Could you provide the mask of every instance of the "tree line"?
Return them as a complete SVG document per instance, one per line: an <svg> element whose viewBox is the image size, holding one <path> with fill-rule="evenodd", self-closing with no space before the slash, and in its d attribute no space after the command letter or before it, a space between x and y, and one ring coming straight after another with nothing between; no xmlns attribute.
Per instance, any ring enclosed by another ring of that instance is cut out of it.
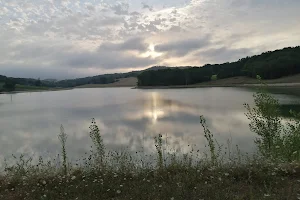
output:
<svg viewBox="0 0 300 200"><path fill-rule="evenodd" d="M181 85L186 85L210 81L214 77L221 79L238 76L246 76L255 78L258 75L264 79L273 79L294 74L300 73L300 46L296 47L290 47L279 50L270 51L257 55L240 59L234 62L229 62L221 64L207 64L201 67L197 67L189 66L177 68L178 67L170 68L172 67L166 69L163 65L161 70L144 71L138 77L138 86L158 86Z"/></svg>
<svg viewBox="0 0 300 200"><path fill-rule="evenodd" d="M14 91L17 84L19 85L30 86L47 87L51 88L58 87L63 88L74 87L89 84L107 84L112 83L118 81L118 79L130 77L137 77L137 75L141 72L137 71L132 71L134 72L122 73L108 74L100 75L89 77L73 79L70 79L58 81L53 81L36 79L26 78L16 78L8 77L0 75L0 92L3 91ZM2 90L1 87L1 83L3 83Z"/></svg>

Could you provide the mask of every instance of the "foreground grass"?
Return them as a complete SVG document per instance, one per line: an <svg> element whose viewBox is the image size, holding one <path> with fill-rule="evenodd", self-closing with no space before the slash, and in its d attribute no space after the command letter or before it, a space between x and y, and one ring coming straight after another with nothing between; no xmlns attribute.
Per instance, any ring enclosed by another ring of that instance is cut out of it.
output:
<svg viewBox="0 0 300 200"><path fill-rule="evenodd" d="M184 165L178 166L172 166L158 170L145 169L140 171L118 171L106 169L95 169L88 171L84 169L77 169L67 176L56 174L38 173L30 175L7 177L0 177L0 198L4 200L27 199L29 200L38 199L115 199L204 199L269 199L283 200L284 199L300 199L300 166L292 165L281 166L254 164L247 165L214 167L188 167Z"/></svg>

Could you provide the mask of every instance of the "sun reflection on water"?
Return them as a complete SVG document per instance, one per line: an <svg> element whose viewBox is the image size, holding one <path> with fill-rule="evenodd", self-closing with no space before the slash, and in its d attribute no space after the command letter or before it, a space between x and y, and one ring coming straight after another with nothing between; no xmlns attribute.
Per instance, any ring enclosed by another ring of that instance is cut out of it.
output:
<svg viewBox="0 0 300 200"><path fill-rule="evenodd" d="M151 101L147 103L146 108L146 116L151 119L153 124L157 123L158 120L164 116L164 112L160 106L160 99L159 95L155 92L151 93Z"/></svg>

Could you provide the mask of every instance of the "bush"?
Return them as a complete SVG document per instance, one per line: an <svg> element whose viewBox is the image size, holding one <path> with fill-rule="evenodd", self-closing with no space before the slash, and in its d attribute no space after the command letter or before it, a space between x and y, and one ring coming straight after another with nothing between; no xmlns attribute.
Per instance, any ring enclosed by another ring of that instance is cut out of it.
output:
<svg viewBox="0 0 300 200"><path fill-rule="evenodd" d="M280 106L278 100L273 97L265 91L262 86L260 89L254 96L255 107L251 108L249 104L244 104L247 111L246 115L250 121L249 127L252 132L256 133L259 137L255 141L261 154L268 158L285 160L286 161L291 161L300 160L300 127L299 114L290 111L294 117L289 119L290 120L283 124L283 119L280 112Z"/></svg>

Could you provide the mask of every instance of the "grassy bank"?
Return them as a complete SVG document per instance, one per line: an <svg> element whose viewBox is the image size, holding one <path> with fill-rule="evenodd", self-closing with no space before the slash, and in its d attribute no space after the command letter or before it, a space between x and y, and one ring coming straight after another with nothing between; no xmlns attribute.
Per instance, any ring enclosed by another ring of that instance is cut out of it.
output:
<svg viewBox="0 0 300 200"><path fill-rule="evenodd" d="M254 96L255 108L245 104L246 113L251 131L257 134L255 142L258 152L254 155L241 154L237 147L234 152L231 147L226 147L216 141L206 122L205 118L201 115L199 129L202 125L202 132L207 142L207 153L194 151L192 147L190 152L186 154L170 151L165 147L166 139L161 134L153 139L156 151L154 155L147 155L143 153L135 155L124 152L110 152L106 150L101 135L100 130L93 118L90 128L91 150L84 158L72 163L69 159L66 146L71 145L68 141L68 137L62 125L58 138L61 143L61 155L55 160L46 160L41 157L36 162L30 157L23 156L15 158L13 162L5 162L5 170L0 176L0 199L47 199L51 200L62 199L82 200L87 199L167 199L171 200L180 199L234 199L238 200L247 199L273 199L277 200L288 199L295 200L300 199L300 123L299 117L291 118L286 122L282 120L278 101L264 91L260 91ZM300 115L291 111L291 115L299 116Z"/></svg>

